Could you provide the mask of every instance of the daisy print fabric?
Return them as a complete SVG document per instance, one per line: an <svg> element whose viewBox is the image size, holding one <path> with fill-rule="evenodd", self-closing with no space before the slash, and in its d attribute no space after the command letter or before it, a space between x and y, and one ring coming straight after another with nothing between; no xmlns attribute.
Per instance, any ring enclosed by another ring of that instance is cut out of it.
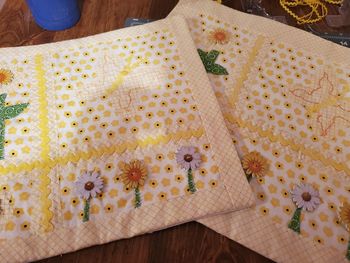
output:
<svg viewBox="0 0 350 263"><path fill-rule="evenodd" d="M240 209L252 205L253 197L226 127L218 105L192 41L185 22L182 18L174 18L146 25L117 31L86 38L39 46L0 49L0 210L0 262L27 262L75 250L80 248L153 231L209 215Z"/></svg>
<svg viewBox="0 0 350 263"><path fill-rule="evenodd" d="M182 15L186 18L199 55L206 70L215 94L218 100L233 141L241 159L242 167L253 190L257 201L254 208L225 215L205 219L200 221L213 229L278 262L340 262L349 260L349 239L347 209L350 196L350 107L350 50L333 44L293 28L263 18L247 15L212 2L203 0L177 6L172 12L173 15Z"/></svg>

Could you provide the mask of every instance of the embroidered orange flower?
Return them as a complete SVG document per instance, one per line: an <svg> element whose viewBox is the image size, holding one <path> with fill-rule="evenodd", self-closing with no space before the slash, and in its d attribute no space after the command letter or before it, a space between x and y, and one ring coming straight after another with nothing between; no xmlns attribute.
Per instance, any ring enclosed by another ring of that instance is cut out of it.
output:
<svg viewBox="0 0 350 263"><path fill-rule="evenodd" d="M135 189L139 187L144 185L146 177L147 177L147 170L144 164L139 160L132 160L129 164L125 163L123 168L122 169L122 180L126 187L129 187Z"/></svg>
<svg viewBox="0 0 350 263"><path fill-rule="evenodd" d="M0 69L0 84L2 84L6 85L10 83L13 79L14 75L13 74L10 70L4 69Z"/></svg>
<svg viewBox="0 0 350 263"><path fill-rule="evenodd" d="M266 159L259 153L255 151L253 151L244 156L242 160L242 165L247 175L255 176L256 177L260 177L264 176L268 169L268 164Z"/></svg>
<svg viewBox="0 0 350 263"><path fill-rule="evenodd" d="M220 45L226 44L230 41L231 37L231 33L223 29L219 28L216 29L210 32L208 38L211 43L218 44L222 44Z"/></svg>
<svg viewBox="0 0 350 263"><path fill-rule="evenodd" d="M340 220L344 225L348 232L350 232L350 204L346 202L339 208L339 216Z"/></svg>

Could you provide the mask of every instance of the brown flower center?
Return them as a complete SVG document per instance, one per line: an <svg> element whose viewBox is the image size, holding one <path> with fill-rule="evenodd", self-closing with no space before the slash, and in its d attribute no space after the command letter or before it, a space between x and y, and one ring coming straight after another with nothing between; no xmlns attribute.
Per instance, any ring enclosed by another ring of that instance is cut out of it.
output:
<svg viewBox="0 0 350 263"><path fill-rule="evenodd" d="M262 168L262 167L261 163L257 161L252 161L249 166L249 167L252 172L260 172Z"/></svg>
<svg viewBox="0 0 350 263"><path fill-rule="evenodd" d="M86 184L85 182L84 188L85 190L90 191L95 187L94 183L90 181L89 180Z"/></svg>
<svg viewBox="0 0 350 263"><path fill-rule="evenodd" d="M184 160L187 162L191 162L193 160L193 156L189 154L185 154L187 155L184 155Z"/></svg>
<svg viewBox="0 0 350 263"><path fill-rule="evenodd" d="M136 182L140 180L142 176L142 172L138 169L133 169L129 172L128 176L131 181L136 181Z"/></svg>
<svg viewBox="0 0 350 263"><path fill-rule="evenodd" d="M214 36L216 37L214 38L220 41L222 41L226 39L226 34L222 32L216 32Z"/></svg>
<svg viewBox="0 0 350 263"><path fill-rule="evenodd" d="M311 193L305 192L303 193L302 194L302 199L307 202L311 200L312 196L309 194Z"/></svg>

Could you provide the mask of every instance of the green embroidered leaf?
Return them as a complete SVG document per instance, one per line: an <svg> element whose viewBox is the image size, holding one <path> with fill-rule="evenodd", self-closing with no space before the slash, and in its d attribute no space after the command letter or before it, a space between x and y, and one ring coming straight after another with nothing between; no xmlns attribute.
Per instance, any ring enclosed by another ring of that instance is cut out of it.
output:
<svg viewBox="0 0 350 263"><path fill-rule="evenodd" d="M19 104L5 107L1 108L0 109L0 115L2 119L10 119L16 117L21 113L22 113L25 108L30 104L26 103L24 104Z"/></svg>
<svg viewBox="0 0 350 263"><path fill-rule="evenodd" d="M207 58L212 61L215 62L218 57L220 53L219 51L214 50L210 51L207 55Z"/></svg>
<svg viewBox="0 0 350 263"><path fill-rule="evenodd" d="M222 66L218 64L215 63L215 62L218 57L220 53L219 51L215 50L211 50L210 52L206 52L200 49L198 49L198 52L203 64L204 65L207 72L216 75L228 75L228 73L226 69Z"/></svg>
<svg viewBox="0 0 350 263"><path fill-rule="evenodd" d="M202 61L203 61L205 57L206 57L208 53L203 51L204 50L198 49L199 56L201 57Z"/></svg>
<svg viewBox="0 0 350 263"><path fill-rule="evenodd" d="M7 95L8 94L4 93L0 95L0 160L4 159L4 152L5 132L5 120L13 118L17 116L21 113L22 113L25 108L30 104L28 103L20 104L8 106L5 106L5 102Z"/></svg>
<svg viewBox="0 0 350 263"><path fill-rule="evenodd" d="M349 239L348 244L346 257L350 262L350 241Z"/></svg>
<svg viewBox="0 0 350 263"><path fill-rule="evenodd" d="M0 103L2 106L5 102L7 95L6 93L2 94L0 96Z"/></svg>
<svg viewBox="0 0 350 263"><path fill-rule="evenodd" d="M293 215L292 219L291 220L288 225L289 228L296 232L300 234L300 222L301 212L302 208L297 208Z"/></svg>
<svg viewBox="0 0 350 263"><path fill-rule="evenodd" d="M226 69L220 65L216 64L215 63L212 67L211 71L212 70L211 74L212 73L216 75L228 75L228 73Z"/></svg>

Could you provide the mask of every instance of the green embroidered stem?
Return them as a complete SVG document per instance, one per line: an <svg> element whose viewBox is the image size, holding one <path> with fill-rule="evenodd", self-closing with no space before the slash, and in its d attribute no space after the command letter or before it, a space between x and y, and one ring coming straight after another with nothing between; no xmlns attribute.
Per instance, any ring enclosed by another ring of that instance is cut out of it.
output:
<svg viewBox="0 0 350 263"><path fill-rule="evenodd" d="M297 208L293 215L292 219L291 220L288 225L289 228L298 233L300 233L300 220L302 208Z"/></svg>
<svg viewBox="0 0 350 263"><path fill-rule="evenodd" d="M192 169L190 168L187 173L188 181L188 183L189 189L191 193L195 193L196 191L196 187L194 181L193 175L192 173Z"/></svg>
<svg viewBox="0 0 350 263"><path fill-rule="evenodd" d="M85 222L89 221L90 209L90 201L91 199L90 198L86 200L85 201L84 209L83 214L84 212L83 217L83 222Z"/></svg>
<svg viewBox="0 0 350 263"><path fill-rule="evenodd" d="M8 119L14 118L18 116L29 104L27 103L8 106L5 106L5 102L7 95L6 93L0 95L0 160L4 159L4 153L5 133L5 121Z"/></svg>
<svg viewBox="0 0 350 263"><path fill-rule="evenodd" d="M348 244L346 257L350 262L350 240L349 238Z"/></svg>
<svg viewBox="0 0 350 263"><path fill-rule="evenodd" d="M140 207L142 203L141 199L141 195L138 187L136 188L135 189L135 208L136 208Z"/></svg>
<svg viewBox="0 0 350 263"><path fill-rule="evenodd" d="M215 63L215 62L218 57L220 53L219 51L215 50L211 50L210 52L206 52L200 49L198 49L198 52L203 64L204 65L207 72L216 75L228 75L228 73L226 69L222 66L218 64Z"/></svg>

